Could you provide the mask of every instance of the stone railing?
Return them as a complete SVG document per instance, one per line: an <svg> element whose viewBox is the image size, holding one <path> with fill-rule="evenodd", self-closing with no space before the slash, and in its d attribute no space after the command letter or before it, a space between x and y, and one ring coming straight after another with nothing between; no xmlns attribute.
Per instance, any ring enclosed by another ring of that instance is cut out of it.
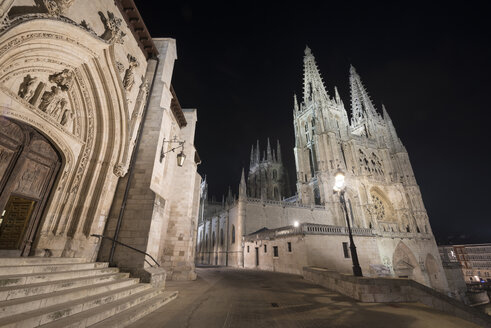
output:
<svg viewBox="0 0 491 328"><path fill-rule="evenodd" d="M255 203L259 203L264 204L275 205L285 207L307 208L310 209L325 209L325 205L306 205L296 202L291 202L284 200L280 201L270 200L265 200L258 198L254 198L248 197L246 202Z"/></svg>
<svg viewBox="0 0 491 328"><path fill-rule="evenodd" d="M406 238L410 239L412 238L425 239L429 239L433 238L432 234L428 233L422 233L424 232L419 233L415 232L406 232L378 231L377 234L383 237L396 238Z"/></svg>
<svg viewBox="0 0 491 328"><path fill-rule="evenodd" d="M347 227L307 223L302 223L298 227L290 226L274 229L269 229L247 236L250 237L245 240L266 239L302 234L309 235L348 235L348 231ZM371 229L363 228L352 228L353 235L358 236L375 236L375 232Z"/></svg>
<svg viewBox="0 0 491 328"><path fill-rule="evenodd" d="M348 235L348 227L324 225L320 224L303 223L300 226L305 234L314 234L337 235ZM362 228L352 227L352 235L365 236L374 236L376 235L374 230L367 228Z"/></svg>

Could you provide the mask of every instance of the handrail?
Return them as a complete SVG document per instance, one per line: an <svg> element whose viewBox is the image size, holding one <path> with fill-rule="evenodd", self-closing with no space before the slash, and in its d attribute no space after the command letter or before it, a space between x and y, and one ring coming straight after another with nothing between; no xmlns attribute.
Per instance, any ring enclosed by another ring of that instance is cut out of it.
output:
<svg viewBox="0 0 491 328"><path fill-rule="evenodd" d="M91 236L99 238L105 238L110 240L116 243L126 247L143 254L150 257L155 263L159 268L160 266L160 264L149 254L145 252L133 247L118 241L110 237L105 236L98 234L91 234ZM147 258L143 259L152 267L154 266L145 259Z"/></svg>

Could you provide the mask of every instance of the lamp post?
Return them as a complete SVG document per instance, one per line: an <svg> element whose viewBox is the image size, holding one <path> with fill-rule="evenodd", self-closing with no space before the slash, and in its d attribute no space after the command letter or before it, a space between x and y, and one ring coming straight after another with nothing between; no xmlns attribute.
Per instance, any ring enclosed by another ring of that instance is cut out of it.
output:
<svg viewBox="0 0 491 328"><path fill-rule="evenodd" d="M352 235L351 227L349 218L348 213L345 196L345 188L346 190L345 181L345 177L344 173L339 169L335 175L335 181L333 191L339 194L341 204L342 204L345 215L348 228L351 255L353 267L352 268L354 276L362 277L363 276L361 267L360 267L356 249Z"/></svg>

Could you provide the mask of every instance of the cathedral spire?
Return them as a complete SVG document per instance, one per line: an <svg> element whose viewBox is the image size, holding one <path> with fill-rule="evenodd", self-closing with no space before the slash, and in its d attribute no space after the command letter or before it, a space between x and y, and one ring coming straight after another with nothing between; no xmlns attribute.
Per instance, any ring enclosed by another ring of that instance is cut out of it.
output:
<svg viewBox="0 0 491 328"><path fill-rule="evenodd" d="M267 147L266 160L272 161L273 160L271 148L269 136L267 139Z"/></svg>
<svg viewBox="0 0 491 328"><path fill-rule="evenodd" d="M335 93L335 99L336 103L341 104L342 102L342 101L339 94L337 87L336 86L334 87Z"/></svg>
<svg viewBox="0 0 491 328"><path fill-rule="evenodd" d="M260 163L260 153L259 140L257 140L256 153L256 158L255 163L258 164Z"/></svg>
<svg viewBox="0 0 491 328"><path fill-rule="evenodd" d="M253 161L255 161L254 146L255 145L252 145L250 159L250 167L254 166L255 162Z"/></svg>
<svg viewBox="0 0 491 328"><path fill-rule="evenodd" d="M395 128L391 119L385 107L386 106L382 104L383 118L386 123L388 133L391 140L396 148L400 148L402 145L399 138L398 137Z"/></svg>
<svg viewBox="0 0 491 328"><path fill-rule="evenodd" d="M379 116L369 96L367 91L362 82L360 77L352 65L350 65L350 76L351 98L352 122L353 125L357 125L365 119L369 118L379 117Z"/></svg>
<svg viewBox="0 0 491 328"><path fill-rule="evenodd" d="M294 92L294 108L295 112L299 110L298 102L296 94Z"/></svg>
<svg viewBox="0 0 491 328"><path fill-rule="evenodd" d="M244 168L242 168L242 172L241 177L239 188L239 199L243 199L243 198L247 197L247 188L246 184Z"/></svg>
<svg viewBox="0 0 491 328"><path fill-rule="evenodd" d="M282 162L281 153L281 149L279 140L277 140L277 160L280 164Z"/></svg>
<svg viewBox="0 0 491 328"><path fill-rule="evenodd" d="M323 97L327 99L329 98L327 92L325 88L324 83L320 74L314 57L309 47L306 45L304 60L304 82L303 99L304 103L310 103L314 97Z"/></svg>

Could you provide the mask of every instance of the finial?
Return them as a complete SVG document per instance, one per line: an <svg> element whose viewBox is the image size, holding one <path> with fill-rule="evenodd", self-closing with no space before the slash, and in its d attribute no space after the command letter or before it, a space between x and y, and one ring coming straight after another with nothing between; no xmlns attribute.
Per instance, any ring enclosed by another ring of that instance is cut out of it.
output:
<svg viewBox="0 0 491 328"><path fill-rule="evenodd" d="M355 68L351 63L350 66L350 73L352 74L356 74L356 69Z"/></svg>
<svg viewBox="0 0 491 328"><path fill-rule="evenodd" d="M307 55L311 55L311 50L308 46L307 44L304 52L306 56Z"/></svg>

